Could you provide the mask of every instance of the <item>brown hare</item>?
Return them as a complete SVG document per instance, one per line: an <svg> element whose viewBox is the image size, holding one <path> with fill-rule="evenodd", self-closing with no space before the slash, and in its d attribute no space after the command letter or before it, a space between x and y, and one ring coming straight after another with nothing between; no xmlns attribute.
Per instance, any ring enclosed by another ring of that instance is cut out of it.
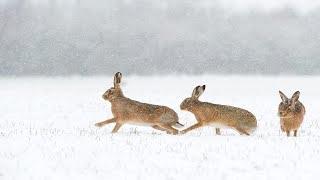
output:
<svg viewBox="0 0 320 180"><path fill-rule="evenodd" d="M139 102L125 97L120 87L122 75L120 72L117 72L114 77L114 86L107 90L103 95L103 99L111 103L111 110L114 117L113 118L94 124L98 127L101 127L107 124L115 122L116 123L112 133L116 133L123 124L130 124L139 125L150 126L158 130L165 131L171 134L178 134L178 130L171 126L178 127L184 126L178 122L178 116L176 112L168 107L149 104Z"/></svg>
<svg viewBox="0 0 320 180"><path fill-rule="evenodd" d="M286 132L287 136L290 136L290 132L293 131L295 137L297 136L297 132L299 128L303 121L305 113L305 108L303 104L298 100L300 95L300 92L298 91L294 93L291 99L287 98L285 94L280 91L279 92L280 96L282 100L283 101L279 104L278 113L279 117L280 115L280 121L281 131Z"/></svg>
<svg viewBox="0 0 320 180"><path fill-rule="evenodd" d="M249 135L255 130L257 126L257 122L255 117L253 114L246 110L235 107L224 105L214 104L206 102L202 102L198 99L204 91L206 87L205 85L201 86L198 86L194 89L191 97L186 99L182 102L180 106L181 110L185 110L190 112L194 114L196 118L197 122L196 124L180 132L183 134L188 132L194 129L204 126L212 126L216 128L217 135L221 133L219 128L231 128L237 130L241 134Z"/></svg>

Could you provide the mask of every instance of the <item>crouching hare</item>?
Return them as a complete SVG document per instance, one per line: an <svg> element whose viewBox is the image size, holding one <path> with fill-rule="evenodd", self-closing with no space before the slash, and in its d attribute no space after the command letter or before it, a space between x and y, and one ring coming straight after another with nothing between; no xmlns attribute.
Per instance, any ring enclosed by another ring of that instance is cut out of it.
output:
<svg viewBox="0 0 320 180"><path fill-rule="evenodd" d="M293 131L295 137L297 136L297 132L299 128L303 121L305 113L305 108L303 104L298 100L300 95L300 92L298 91L294 93L291 99L288 98L285 94L280 91L279 92L280 96L282 100L283 101L279 104L278 113L279 117L280 115L280 121L281 131L286 132L287 136L290 136L290 132Z"/></svg>
<svg viewBox="0 0 320 180"><path fill-rule="evenodd" d="M112 133L116 133L123 124L130 124L139 125L150 126L155 129L159 130L164 131L171 134L178 134L178 130L172 127L179 127L183 125L178 122L178 117L177 113L173 110L165 106L161 106L143 103L125 97L120 87L122 75L120 72L117 72L114 77L114 86L107 90L103 95L103 99L111 103L111 110L114 117L113 118L94 124L98 127L101 127L107 124L115 122L116 123Z"/></svg>
<svg viewBox="0 0 320 180"><path fill-rule="evenodd" d="M204 102L199 101L199 97L201 96L204 91L206 87L205 85L201 86L198 86L194 89L191 97L186 99L182 102L180 106L181 110L185 110L190 112L194 114L198 122L194 125L180 132L183 134L188 132L194 129L204 126L212 126L216 128L216 133L220 136L220 128L231 128L237 130L241 134L249 135L257 128L257 123L256 119L254 115L248 111L240 108L224 105L215 104Z"/></svg>

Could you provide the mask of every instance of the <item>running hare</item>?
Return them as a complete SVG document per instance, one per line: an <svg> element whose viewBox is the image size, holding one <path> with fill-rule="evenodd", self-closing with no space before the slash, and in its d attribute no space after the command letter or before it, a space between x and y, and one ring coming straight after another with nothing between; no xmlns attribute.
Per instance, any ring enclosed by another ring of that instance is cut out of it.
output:
<svg viewBox="0 0 320 180"><path fill-rule="evenodd" d="M117 72L114 77L114 86L107 90L103 95L103 99L111 103L111 110L114 117L110 119L94 124L98 127L101 127L107 124L115 122L116 123L112 133L116 133L123 124L130 124L139 125L150 126L158 130L165 131L171 134L177 134L179 131L171 126L179 127L183 125L178 122L178 117L177 113L168 107L148 104L132 100L124 96L120 86L122 75L120 72Z"/></svg>
<svg viewBox="0 0 320 180"><path fill-rule="evenodd" d="M305 108L303 104L298 100L300 95L300 92L298 91L294 93L291 99L287 98L285 94L280 91L279 92L280 96L282 100L283 101L279 104L278 113L280 117L280 123L282 132L286 132L287 136L290 136L290 132L294 130L294 136L297 136L297 131L302 123L304 118L305 112Z"/></svg>
<svg viewBox="0 0 320 180"><path fill-rule="evenodd" d="M205 85L201 86L198 86L194 89L191 97L186 99L182 102L180 106L181 110L189 111L194 114L198 122L194 125L182 131L183 134L194 129L204 126L211 126L216 127L217 134L220 134L220 128L231 128L237 130L241 134L249 135L255 130L257 126L257 122L255 117L253 114L246 110L235 107L224 105L214 104L206 102L202 102L198 100L198 99L204 91L206 87Z"/></svg>

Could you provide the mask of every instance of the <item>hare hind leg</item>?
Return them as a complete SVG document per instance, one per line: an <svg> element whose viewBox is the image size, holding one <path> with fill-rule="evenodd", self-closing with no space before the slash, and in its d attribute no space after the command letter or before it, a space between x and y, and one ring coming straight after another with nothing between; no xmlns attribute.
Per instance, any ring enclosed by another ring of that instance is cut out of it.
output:
<svg viewBox="0 0 320 180"><path fill-rule="evenodd" d="M243 129L238 127L238 128L235 129L242 135L243 134L244 134L248 136L250 136L250 134L246 131Z"/></svg>
<svg viewBox="0 0 320 180"><path fill-rule="evenodd" d="M116 124L113 130L112 129L112 133L117 133L120 128L122 125L123 124L117 123Z"/></svg>
<svg viewBox="0 0 320 180"><path fill-rule="evenodd" d="M215 128L216 134L217 135L221 135L220 128Z"/></svg>
<svg viewBox="0 0 320 180"><path fill-rule="evenodd" d="M162 124L158 125L159 127L164 129L168 132L175 135L178 134L179 131L176 129L167 124Z"/></svg>
<svg viewBox="0 0 320 180"><path fill-rule="evenodd" d="M107 124L111 123L116 122L116 119L114 118L113 118L100 122L96 123L95 126L100 127L101 127Z"/></svg>
<svg viewBox="0 0 320 180"><path fill-rule="evenodd" d="M294 136L297 137L297 130L294 130Z"/></svg>
<svg viewBox="0 0 320 180"><path fill-rule="evenodd" d="M157 130L163 131L167 131L167 130L157 125L155 125L151 127Z"/></svg>

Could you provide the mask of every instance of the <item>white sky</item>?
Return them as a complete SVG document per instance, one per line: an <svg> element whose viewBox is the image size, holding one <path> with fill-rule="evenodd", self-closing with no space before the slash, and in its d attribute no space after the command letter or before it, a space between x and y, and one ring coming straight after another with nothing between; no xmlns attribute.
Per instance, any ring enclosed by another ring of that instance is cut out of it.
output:
<svg viewBox="0 0 320 180"><path fill-rule="evenodd" d="M290 7L296 10L301 13L306 13L311 11L320 7L320 0L199 0L195 1L191 0L187 1L181 0L181 3L185 2L188 3L192 3L198 6L210 8L217 6L218 3L223 9L230 11L239 12L255 10L264 11L270 11L285 7ZM78 2L85 3L89 2L86 0L54 0L55 3L60 3L64 5L71 5ZM29 2L39 5L48 3L52 0L29 0ZM0 0L0 5L2 5L14 1L8 0ZM162 4L166 2L160 0L153 0L154 3ZM140 2L135 0L125 0L126 2L133 3ZM90 2L93 3L96 1L104 1L102 0L94 0Z"/></svg>
<svg viewBox="0 0 320 180"><path fill-rule="evenodd" d="M258 9L263 11L267 11L279 9L285 7L291 7L297 10L302 13L305 13L320 7L320 1L314 0L220 0L219 3L226 9L231 9L237 11L242 11L253 10Z"/></svg>

